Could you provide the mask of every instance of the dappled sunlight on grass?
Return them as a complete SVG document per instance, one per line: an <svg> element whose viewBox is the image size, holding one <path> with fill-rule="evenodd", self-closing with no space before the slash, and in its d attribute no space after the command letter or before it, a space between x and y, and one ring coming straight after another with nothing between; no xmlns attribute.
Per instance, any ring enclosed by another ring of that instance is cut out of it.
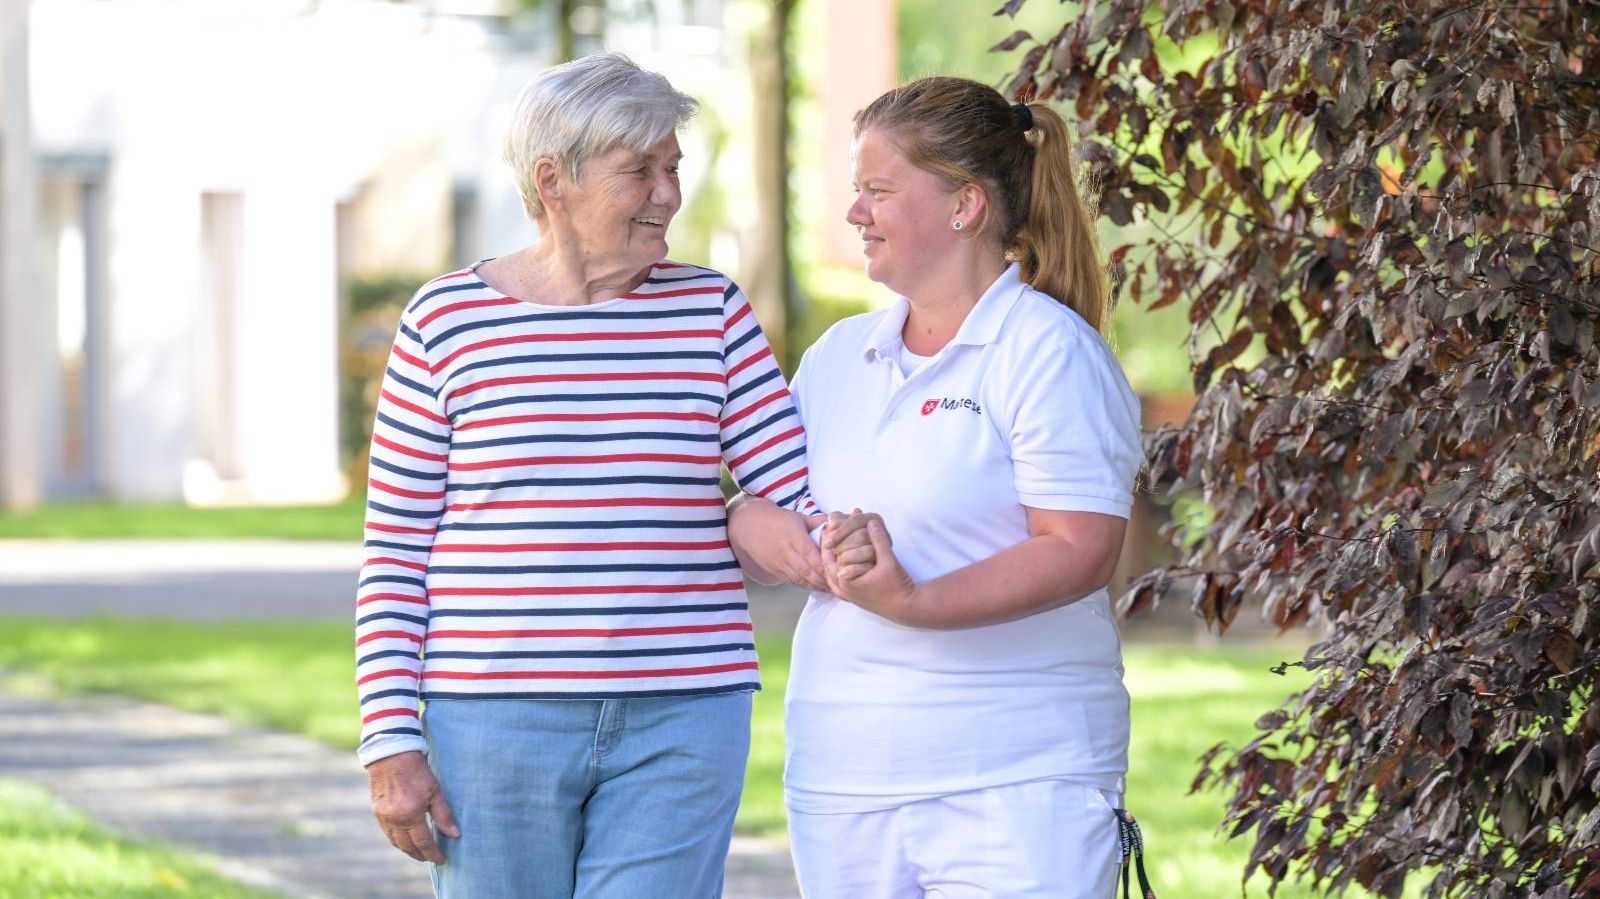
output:
<svg viewBox="0 0 1600 899"><path fill-rule="evenodd" d="M190 896L223 899L266 899L266 895L229 882L205 868L202 864L162 849L135 844L107 834L36 786L16 781L0 779L0 895L11 897L50 897L138 899Z"/></svg>

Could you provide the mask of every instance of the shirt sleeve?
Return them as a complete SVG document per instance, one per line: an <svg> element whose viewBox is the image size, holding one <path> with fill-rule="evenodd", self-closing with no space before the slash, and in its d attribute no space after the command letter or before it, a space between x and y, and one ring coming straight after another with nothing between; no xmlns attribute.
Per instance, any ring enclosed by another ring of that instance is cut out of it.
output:
<svg viewBox="0 0 1600 899"><path fill-rule="evenodd" d="M397 753L426 748L419 722L420 658L428 624L429 604L425 578L435 532L443 512L451 430L419 332L409 324L410 315L402 317L381 386L371 444L364 545L366 557L360 573L356 607L357 684L362 725L359 757L363 765Z"/></svg>
<svg viewBox="0 0 1600 899"><path fill-rule="evenodd" d="M1013 396L1007 424L1017 493L1022 504L1047 510L1096 512L1126 518L1130 515L1135 481L1144 460L1141 443L1139 403L1109 347L1096 335L1066 333L1043 340L1017 361L1011 386Z"/></svg>
<svg viewBox="0 0 1600 899"><path fill-rule="evenodd" d="M769 499L780 506L809 515L817 512L807 484L805 433L776 360L747 299L738 287L730 283L724 294L723 356L726 393L721 413L720 430L722 456L737 486L744 492Z"/></svg>

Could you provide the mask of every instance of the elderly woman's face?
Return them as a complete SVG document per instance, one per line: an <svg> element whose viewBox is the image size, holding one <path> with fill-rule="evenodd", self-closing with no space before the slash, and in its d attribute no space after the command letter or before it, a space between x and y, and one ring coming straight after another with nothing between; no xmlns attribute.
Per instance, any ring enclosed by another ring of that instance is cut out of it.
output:
<svg viewBox="0 0 1600 899"><path fill-rule="evenodd" d="M678 166L682 155L674 133L643 152L622 146L585 161L574 188L564 203L569 222L587 251L595 256L612 257L621 262L649 265L667 256L666 229L681 205Z"/></svg>

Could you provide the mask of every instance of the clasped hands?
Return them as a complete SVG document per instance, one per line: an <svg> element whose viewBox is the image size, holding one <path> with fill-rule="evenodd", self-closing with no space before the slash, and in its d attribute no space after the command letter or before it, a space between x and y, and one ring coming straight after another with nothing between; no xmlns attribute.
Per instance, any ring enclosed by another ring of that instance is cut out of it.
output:
<svg viewBox="0 0 1600 899"><path fill-rule="evenodd" d="M784 581L816 591L827 592L888 618L899 620L899 613L911 604L917 586L898 561L892 547L892 540L880 515L855 510L850 513L836 512L804 518L758 497L739 497L730 508L730 533L741 562L753 578L766 582ZM810 531L821 526L820 539L814 544Z"/></svg>

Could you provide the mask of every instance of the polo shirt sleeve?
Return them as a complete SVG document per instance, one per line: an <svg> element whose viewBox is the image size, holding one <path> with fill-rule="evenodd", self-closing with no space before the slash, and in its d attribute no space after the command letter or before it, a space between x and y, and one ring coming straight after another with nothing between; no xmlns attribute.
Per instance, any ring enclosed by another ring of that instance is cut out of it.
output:
<svg viewBox="0 0 1600 899"><path fill-rule="evenodd" d="M1135 480L1144 460L1141 443L1139 402L1111 351L1097 335L1066 332L1036 342L1029 352L1020 354L1011 378L1008 429L1016 488L1021 504L1039 509L1095 512L1127 518L1130 514Z"/></svg>

